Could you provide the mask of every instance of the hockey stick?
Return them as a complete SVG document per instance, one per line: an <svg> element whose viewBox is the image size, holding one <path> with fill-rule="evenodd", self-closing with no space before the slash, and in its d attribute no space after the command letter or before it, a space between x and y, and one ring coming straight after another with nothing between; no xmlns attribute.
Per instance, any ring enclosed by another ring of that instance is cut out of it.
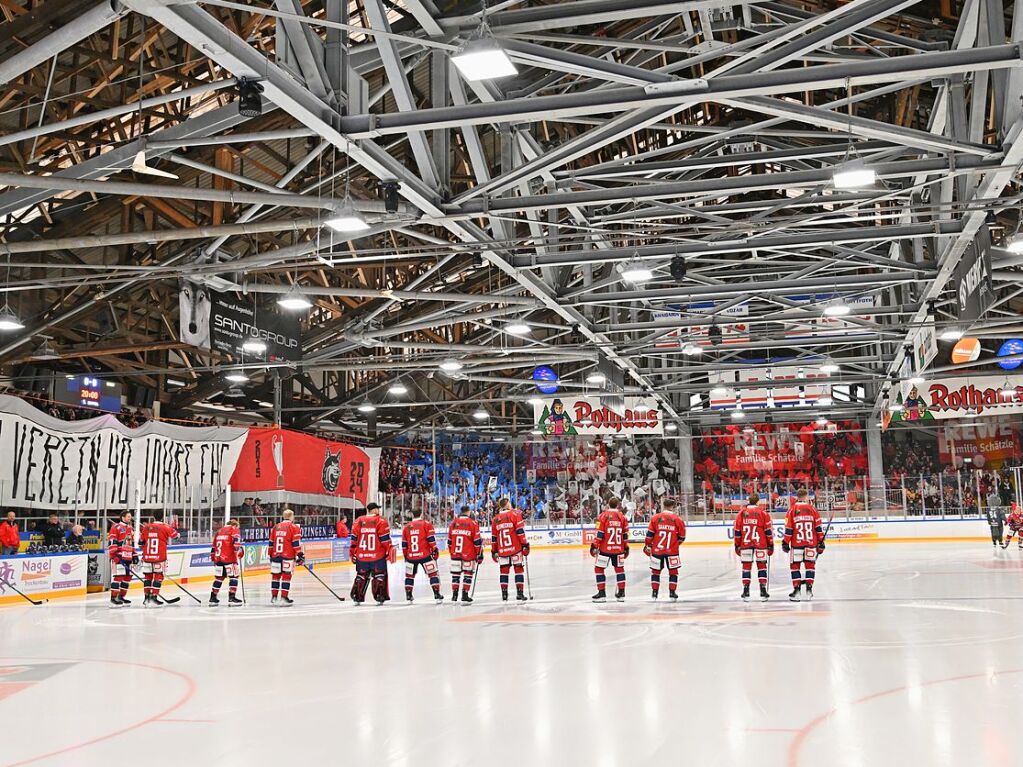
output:
<svg viewBox="0 0 1023 767"><path fill-rule="evenodd" d="M159 600L166 604L174 604L180 601L182 597L166 598L158 594L157 597ZM134 578L140 582L145 583L144 579L137 574L135 570L131 570L131 574Z"/></svg>
<svg viewBox="0 0 1023 767"><path fill-rule="evenodd" d="M39 606L48 601L48 599L40 600L35 600L25 594L18 589L5 579L0 578L0 582L9 587L23 598L35 606Z"/></svg>
<svg viewBox="0 0 1023 767"><path fill-rule="evenodd" d="M245 592L244 569L244 556L239 561L239 574L241 590L241 594L243 605L246 601Z"/></svg>
<svg viewBox="0 0 1023 767"><path fill-rule="evenodd" d="M530 576L528 562L528 556L524 556L524 560L526 583L528 595L528 599L531 600L534 598L532 593Z"/></svg>
<svg viewBox="0 0 1023 767"><path fill-rule="evenodd" d="M201 600L196 597L176 580L168 575L164 575L165 579L168 580L176 586L182 591L189 596L195 601L201 605L203 604Z"/></svg>
<svg viewBox="0 0 1023 767"><path fill-rule="evenodd" d="M327 584L320 578L315 573L309 564L303 563L303 567L318 581L339 601L344 602L345 598L339 595Z"/></svg>
<svg viewBox="0 0 1023 767"><path fill-rule="evenodd" d="M470 599L473 599L476 588L479 578L480 566L483 562L476 561L473 571L473 581L472 586L470 592Z"/></svg>

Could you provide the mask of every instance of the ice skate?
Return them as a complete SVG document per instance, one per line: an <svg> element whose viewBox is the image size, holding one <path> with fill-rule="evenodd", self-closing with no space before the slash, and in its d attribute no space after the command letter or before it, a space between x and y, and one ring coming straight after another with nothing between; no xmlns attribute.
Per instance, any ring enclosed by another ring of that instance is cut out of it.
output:
<svg viewBox="0 0 1023 767"><path fill-rule="evenodd" d="M789 600L793 602L800 602L800 587L797 585L789 595Z"/></svg>
<svg viewBox="0 0 1023 767"><path fill-rule="evenodd" d="M601 602L601 603L606 601L606 593L602 591L598 591L592 596L591 600L594 602Z"/></svg>
<svg viewBox="0 0 1023 767"><path fill-rule="evenodd" d="M742 601L749 601L750 597L750 588L748 584L744 584L741 595Z"/></svg>
<svg viewBox="0 0 1023 767"><path fill-rule="evenodd" d="M761 601L768 601L770 597L766 585L762 584L760 587L760 597Z"/></svg>

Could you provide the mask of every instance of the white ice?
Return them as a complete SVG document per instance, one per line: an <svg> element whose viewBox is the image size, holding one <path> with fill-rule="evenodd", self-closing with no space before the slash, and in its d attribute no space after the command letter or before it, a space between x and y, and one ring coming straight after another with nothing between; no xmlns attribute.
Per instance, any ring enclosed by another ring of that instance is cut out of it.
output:
<svg viewBox="0 0 1023 767"><path fill-rule="evenodd" d="M495 568L487 559L473 606L434 605L424 581L418 580L415 605L405 605L399 563L391 572L392 603L383 607L340 604L306 573L296 574L293 609L269 608L267 577L247 579L248 607L208 609L188 602L156 611L108 609L104 600L0 610L0 763L100 767L131 762L146 767L277 767L288 764L526 767L530 765L739 765L757 767L1021 765L1019 731L1023 689L1023 552L976 543L832 545L820 560L815 602L790 604L788 567L780 552L774 559L770 603L741 603L737 564L730 550L703 546L686 549L679 604L651 603L644 560L637 552L629 562L627 602L592 605L593 562L583 551L536 551L531 558L532 603L500 603ZM3 681L12 666L69 663L32 672L40 681L21 690ZM343 569L320 572L336 589L347 591L353 572ZM442 557L443 593L448 594L447 559ZM194 586L205 601L209 585Z"/></svg>

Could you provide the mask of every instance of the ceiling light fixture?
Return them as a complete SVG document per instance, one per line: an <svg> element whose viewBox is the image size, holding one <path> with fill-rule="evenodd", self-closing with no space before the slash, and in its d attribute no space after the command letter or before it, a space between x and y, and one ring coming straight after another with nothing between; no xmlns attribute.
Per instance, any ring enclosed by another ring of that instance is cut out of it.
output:
<svg viewBox="0 0 1023 767"><path fill-rule="evenodd" d="M359 412L364 413L371 413L376 411L376 407L372 403L367 402L360 404L357 408Z"/></svg>
<svg viewBox="0 0 1023 767"><path fill-rule="evenodd" d="M732 420L741 420L745 419L745 414L743 410L739 409L734 409L736 410L732 410L730 415Z"/></svg>
<svg viewBox="0 0 1023 767"><path fill-rule="evenodd" d="M226 380L233 383L244 383L250 380L248 376L242 371L231 371L224 376Z"/></svg>
<svg viewBox="0 0 1023 767"><path fill-rule="evenodd" d="M450 60L464 77L472 82L507 77L517 74L517 69L506 52L491 35L484 15L480 28L476 31L474 39L470 39L451 55Z"/></svg>
<svg viewBox="0 0 1023 767"><path fill-rule="evenodd" d="M958 341L963 337L964 333L962 330L956 327L949 327L942 331L939 338L944 341Z"/></svg>
<svg viewBox="0 0 1023 767"><path fill-rule="evenodd" d="M822 362L819 366L820 372L829 375L839 372L840 366L833 360L828 359Z"/></svg>
<svg viewBox="0 0 1023 767"><path fill-rule="evenodd" d="M463 367L462 363L453 359L448 359L440 363L440 370L447 372L456 372L462 369Z"/></svg>
<svg viewBox="0 0 1023 767"><path fill-rule="evenodd" d="M298 311L308 309L312 307L312 303L300 290L297 283L292 285L291 289L277 299L277 304L284 309L290 311Z"/></svg>
<svg viewBox="0 0 1023 767"><path fill-rule="evenodd" d="M851 308L842 297L838 297L826 305L823 311L824 315L831 317L839 317L846 316L851 313Z"/></svg>
<svg viewBox="0 0 1023 767"><path fill-rule="evenodd" d="M586 380L587 383L593 385L602 385L606 383L606 376L601 373L595 372L587 375Z"/></svg>
<svg viewBox="0 0 1023 767"><path fill-rule="evenodd" d="M370 229L370 225L355 208L350 197L346 196L341 205L331 218L326 219L324 223L336 232L349 234L364 232Z"/></svg>
<svg viewBox="0 0 1023 767"><path fill-rule="evenodd" d="M678 428L676 424L674 423L669 423L665 424L665 430L669 432L675 432Z"/></svg>
<svg viewBox="0 0 1023 767"><path fill-rule="evenodd" d="M0 331L10 331L23 329L25 327L18 317L9 306L6 300L0 311Z"/></svg>
<svg viewBox="0 0 1023 767"><path fill-rule="evenodd" d="M685 356L698 356L703 353L703 349L696 342L688 342L683 346L682 351Z"/></svg>
<svg viewBox="0 0 1023 767"><path fill-rule="evenodd" d="M639 261L633 261L623 267L621 272L622 277L625 281L636 284L649 281L653 276L652 270L645 266Z"/></svg>
<svg viewBox="0 0 1023 767"><path fill-rule="evenodd" d="M489 419L489 414L485 409L480 408L475 411L472 415L474 419L481 421Z"/></svg>
<svg viewBox="0 0 1023 767"><path fill-rule="evenodd" d="M262 99L263 87L258 82L248 79L242 78L238 80L238 111L241 116L249 118L253 118L261 116L262 112Z"/></svg>
<svg viewBox="0 0 1023 767"><path fill-rule="evenodd" d="M507 333L518 336L526 335L530 334L532 329L531 326L523 322L514 322L505 326L504 329Z"/></svg>
<svg viewBox="0 0 1023 767"><path fill-rule="evenodd" d="M396 382L389 387L388 392L392 395L398 395L398 396L407 394L408 390L406 386L402 383Z"/></svg>

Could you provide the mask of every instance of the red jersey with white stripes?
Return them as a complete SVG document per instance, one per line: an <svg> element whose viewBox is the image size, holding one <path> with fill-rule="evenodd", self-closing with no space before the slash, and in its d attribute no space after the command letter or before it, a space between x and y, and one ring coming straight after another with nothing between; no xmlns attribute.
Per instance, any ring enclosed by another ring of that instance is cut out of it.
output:
<svg viewBox="0 0 1023 767"><path fill-rule="evenodd" d="M623 554L628 544L628 520L622 512L616 509L612 509L602 513L598 518L596 525L596 544L600 553L607 554Z"/></svg>
<svg viewBox="0 0 1023 767"><path fill-rule="evenodd" d="M803 502L796 504L786 515L784 540L792 547L797 548L815 547L824 539L820 515L812 504Z"/></svg>
<svg viewBox="0 0 1023 767"><path fill-rule="evenodd" d="M132 527L122 522L118 522L112 526L108 535L108 555L113 562L130 561L134 553L134 532Z"/></svg>
<svg viewBox="0 0 1023 767"><path fill-rule="evenodd" d="M240 530L233 526L223 526L214 537L211 549L211 556L214 563L219 564L236 564L243 560L244 552L241 540Z"/></svg>
<svg viewBox="0 0 1023 767"><path fill-rule="evenodd" d="M402 532L402 552L406 559L413 560L419 560L431 557L437 548L435 530L432 524L426 520L421 518L413 520L405 525Z"/></svg>
<svg viewBox="0 0 1023 767"><path fill-rule="evenodd" d="M392 546L390 539L390 530L386 521L378 514L359 516L352 525L352 555L354 559L366 562L376 561L387 556Z"/></svg>
<svg viewBox="0 0 1023 767"><path fill-rule="evenodd" d="M773 544L773 537L772 520L768 512L758 506L750 505L737 514L733 529L733 544L741 549L764 549Z"/></svg>
<svg viewBox="0 0 1023 767"><path fill-rule="evenodd" d="M179 536L177 531L163 522L151 522L143 525L140 531L140 543L142 551L141 560L152 564L167 561L167 545L170 540Z"/></svg>
<svg viewBox="0 0 1023 767"><path fill-rule="evenodd" d="M448 531L448 548L452 559L464 561L473 561L482 553L483 547L480 527L476 521L466 516L458 516L452 521Z"/></svg>
<svg viewBox="0 0 1023 767"><path fill-rule="evenodd" d="M520 513L514 509L497 513L491 521L492 550L500 557L507 557L514 556L522 552L526 541L523 519Z"/></svg>
<svg viewBox="0 0 1023 767"><path fill-rule="evenodd" d="M269 556L290 560L294 559L302 550L300 526L289 520L285 520L274 526L270 534Z"/></svg>
<svg viewBox="0 0 1023 767"><path fill-rule="evenodd" d="M685 540L686 530L684 521L676 514L672 512L659 512L652 517L648 525L646 536L646 545L650 547L652 556L678 556L681 543Z"/></svg>

